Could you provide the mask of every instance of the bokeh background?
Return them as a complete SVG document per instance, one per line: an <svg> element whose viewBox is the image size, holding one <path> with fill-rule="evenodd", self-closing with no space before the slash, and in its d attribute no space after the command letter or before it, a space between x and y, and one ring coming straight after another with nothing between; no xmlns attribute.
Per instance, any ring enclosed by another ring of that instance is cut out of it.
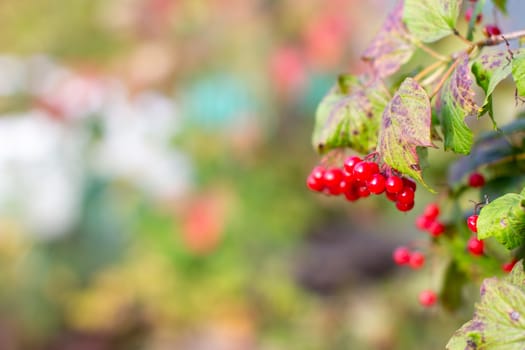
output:
<svg viewBox="0 0 525 350"><path fill-rule="evenodd" d="M438 260L416 273L393 268L390 255L394 246L420 237L423 250L427 240L412 227L419 208L433 198L419 189L415 212L403 215L381 198L353 204L307 192L305 177L319 159L310 144L315 108L340 72L361 73L365 68L358 58L394 3L386 0L4 0L0 2L0 318L0 349L98 350L115 349L235 350L440 349L458 326L470 316L470 309L450 315L438 309L423 310L416 301L421 288L439 288L442 269ZM436 160L428 178L436 184L443 175L445 161ZM522 1L508 1L513 11L524 11Z"/></svg>

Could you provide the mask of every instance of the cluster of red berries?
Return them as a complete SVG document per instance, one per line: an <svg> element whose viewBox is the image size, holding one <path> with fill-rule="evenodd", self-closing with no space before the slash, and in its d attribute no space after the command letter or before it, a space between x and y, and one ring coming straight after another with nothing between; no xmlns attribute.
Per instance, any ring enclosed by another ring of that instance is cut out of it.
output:
<svg viewBox="0 0 525 350"><path fill-rule="evenodd" d="M430 233L433 237L437 237L445 232L445 225L437 219L440 213L439 206L434 203L429 203L423 212L416 220L416 227L421 230Z"/></svg>
<svg viewBox="0 0 525 350"><path fill-rule="evenodd" d="M378 195L384 193L387 198L395 203L398 210L405 212L411 210L414 206L414 197L416 189L416 184L412 180L392 174L388 175L380 171L378 163L368 160L364 160L356 156L350 156L344 162L343 167L334 167L326 168L322 166L316 166L309 175L306 182L308 188L314 191L336 196L340 195L344 195L348 201L353 202L361 198L365 198L373 194Z"/></svg>
<svg viewBox="0 0 525 350"><path fill-rule="evenodd" d="M425 257L423 253L419 252L414 252L410 251L407 247L402 246L395 249L392 256L394 261L397 265L407 265L414 269L419 269L424 265L425 261Z"/></svg>

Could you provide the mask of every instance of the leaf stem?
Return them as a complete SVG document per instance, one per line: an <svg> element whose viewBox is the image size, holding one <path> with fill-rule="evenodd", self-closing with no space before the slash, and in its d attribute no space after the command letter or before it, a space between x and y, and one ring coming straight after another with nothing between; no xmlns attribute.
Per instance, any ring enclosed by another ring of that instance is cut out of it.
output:
<svg viewBox="0 0 525 350"><path fill-rule="evenodd" d="M493 46L498 45L504 42L511 40L519 39L520 38L525 37L525 30L521 30L519 31L511 32L509 33L496 36L492 36L489 38L475 42L472 45L476 47L481 48L487 46Z"/></svg>
<svg viewBox="0 0 525 350"><path fill-rule="evenodd" d="M429 66L428 66L416 75L414 76L414 80L418 81L418 82L422 79L445 63L444 61L435 61L434 63Z"/></svg>
<svg viewBox="0 0 525 350"><path fill-rule="evenodd" d="M438 83L433 91L430 96L430 99L432 99L439 91L445 82L452 73L454 70L458 65L460 61L460 59L456 59L453 64L452 64L441 78L441 79Z"/></svg>
<svg viewBox="0 0 525 350"><path fill-rule="evenodd" d="M458 30L454 28L453 31L455 36L461 40L462 41L469 46L471 46L473 43L462 35L461 34Z"/></svg>
<svg viewBox="0 0 525 350"><path fill-rule="evenodd" d="M440 54L432 49L426 45L417 40L413 40L413 42L417 47L421 49L427 53L431 56L440 61L445 61L443 62L449 61L449 58Z"/></svg>

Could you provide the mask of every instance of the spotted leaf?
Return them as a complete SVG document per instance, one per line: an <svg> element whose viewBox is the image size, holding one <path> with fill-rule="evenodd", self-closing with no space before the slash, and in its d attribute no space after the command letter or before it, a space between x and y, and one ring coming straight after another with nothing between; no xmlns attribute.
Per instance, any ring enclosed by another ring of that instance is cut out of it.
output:
<svg viewBox="0 0 525 350"><path fill-rule="evenodd" d="M403 1L399 1L393 11L389 14L382 27L365 51L362 56L364 60L371 62L375 72L380 77L386 77L398 71L401 66L411 58L415 50L415 46L411 41L405 25L402 20L403 8Z"/></svg>
<svg viewBox="0 0 525 350"><path fill-rule="evenodd" d="M433 42L453 33L460 10L462 1L460 0L405 0L405 4L403 18L410 32L418 39L424 42Z"/></svg>
<svg viewBox="0 0 525 350"><path fill-rule="evenodd" d="M403 82L386 108L383 114L379 136L378 152L386 164L400 172L410 176L426 186L421 175L421 168L418 154L417 147L434 147L431 137L431 108L429 98L425 90L413 78L406 78Z"/></svg>

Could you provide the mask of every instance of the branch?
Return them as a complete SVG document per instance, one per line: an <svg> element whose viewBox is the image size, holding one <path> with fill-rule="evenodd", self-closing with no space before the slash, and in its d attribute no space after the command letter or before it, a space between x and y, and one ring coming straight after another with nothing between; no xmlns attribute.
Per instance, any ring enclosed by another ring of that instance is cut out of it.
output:
<svg viewBox="0 0 525 350"><path fill-rule="evenodd" d="M487 46L493 46L498 45L506 41L511 40L519 39L520 38L525 37L525 30L521 30L519 31L511 32L507 34L497 35L499 36L493 36L487 39L481 40L477 42L473 43L473 46L480 48Z"/></svg>
<svg viewBox="0 0 525 350"><path fill-rule="evenodd" d="M438 83L430 96L430 99L432 99L439 91L447 79L452 73L459 63L460 61L461 60L457 59L455 61L449 68L442 77L440 81Z"/></svg>

